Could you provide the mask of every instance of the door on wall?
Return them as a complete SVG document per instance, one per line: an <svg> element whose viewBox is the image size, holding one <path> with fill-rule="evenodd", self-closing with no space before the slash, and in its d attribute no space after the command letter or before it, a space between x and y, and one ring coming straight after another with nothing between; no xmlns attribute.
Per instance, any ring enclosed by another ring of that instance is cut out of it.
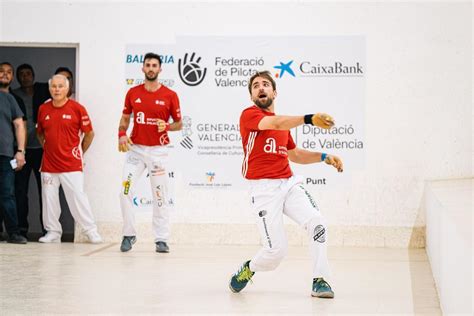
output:
<svg viewBox="0 0 474 316"><path fill-rule="evenodd" d="M16 68L22 64L28 64L32 66L35 74L35 82L47 82L54 73L58 67L66 67L70 69L73 74L73 91L75 91L75 83L77 82L76 69L76 65L77 45L72 45L68 47L36 46L21 45L21 46L5 43L0 43L0 62L9 62L15 69L15 75L11 87L14 90L20 86L16 77ZM41 193L38 192L36 179L32 171L29 178L28 197L28 203L29 207L28 220L29 227L28 234L29 241L36 241L43 235L43 231L40 220L40 206L39 197ZM60 192L61 215L60 220L63 230L63 234L62 241L74 241L74 221L72 217L63 192L61 187ZM35 125L30 125L28 129L33 130Z"/></svg>

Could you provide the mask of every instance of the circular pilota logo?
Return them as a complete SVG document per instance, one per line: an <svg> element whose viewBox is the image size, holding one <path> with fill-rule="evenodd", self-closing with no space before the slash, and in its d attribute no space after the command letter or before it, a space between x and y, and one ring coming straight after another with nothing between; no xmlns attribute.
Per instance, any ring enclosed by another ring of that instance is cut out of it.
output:
<svg viewBox="0 0 474 316"><path fill-rule="evenodd" d="M200 84L204 79L208 68L203 67L199 64L201 60L201 57L199 57L195 60L194 60L196 52L193 52L188 61L188 53L185 54L183 59L180 58L178 62L178 69L179 75L182 81L187 85L192 86L196 86Z"/></svg>

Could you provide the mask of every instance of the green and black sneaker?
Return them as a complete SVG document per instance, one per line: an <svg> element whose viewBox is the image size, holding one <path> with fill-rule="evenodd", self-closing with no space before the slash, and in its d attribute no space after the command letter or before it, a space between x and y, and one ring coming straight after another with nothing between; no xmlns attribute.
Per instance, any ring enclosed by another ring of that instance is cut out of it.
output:
<svg viewBox="0 0 474 316"><path fill-rule="evenodd" d="M255 273L250 270L249 266L250 260L246 262L245 262L236 274L233 275L230 281L229 286L232 292L237 293L244 289Z"/></svg>
<svg viewBox="0 0 474 316"><path fill-rule="evenodd" d="M322 278L315 278L314 280L313 278L312 293L311 295L314 297L325 298L334 298L334 293L331 288L329 284Z"/></svg>

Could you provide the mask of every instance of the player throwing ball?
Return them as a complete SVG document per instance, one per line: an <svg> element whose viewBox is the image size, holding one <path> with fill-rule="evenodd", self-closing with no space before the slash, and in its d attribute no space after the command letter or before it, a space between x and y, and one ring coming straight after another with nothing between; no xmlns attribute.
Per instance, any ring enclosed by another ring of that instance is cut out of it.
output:
<svg viewBox="0 0 474 316"><path fill-rule="evenodd" d="M310 251L312 255L313 269L312 297L333 298L335 294L326 280L330 272L327 256L327 228L317 204L299 180L294 176L289 164L289 160L295 163L304 164L323 162L336 168L339 173L343 171L342 161L336 156L324 153L307 151L296 147L289 130L300 125L309 124L328 129L334 125L333 117L322 113L299 116L290 116L274 115L274 100L277 95L276 84L268 70L254 74L250 79L248 87L253 105L242 112L240 119L240 130L244 151L244 160L242 166L242 174L250 183L250 200L252 212L257 224L263 247L252 259L245 262L231 278L229 286L234 293L241 292L256 272L274 270L287 254L288 244L284 229L283 213L305 228L308 234Z"/></svg>

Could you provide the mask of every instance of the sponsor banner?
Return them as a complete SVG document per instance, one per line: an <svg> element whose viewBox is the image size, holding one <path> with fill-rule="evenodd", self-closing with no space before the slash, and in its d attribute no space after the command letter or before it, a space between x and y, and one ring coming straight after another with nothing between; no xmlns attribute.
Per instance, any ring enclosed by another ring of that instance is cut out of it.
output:
<svg viewBox="0 0 474 316"><path fill-rule="evenodd" d="M308 186L329 187L342 184L350 184L350 172L364 167L365 157L364 129L365 121L365 78L367 70L365 58L365 38L360 36L344 37L178 37L173 44L149 44L127 45L125 57L124 95L130 87L143 83L144 76L141 70L144 55L148 52L154 52L162 56L162 70L159 79L163 84L176 91L180 99L183 122L183 131L170 133L171 146L170 159L173 168L180 176L185 186L189 188L240 188L245 184L240 173L243 155L239 126L239 118L242 110L252 104L247 86L249 77L259 70L268 70L274 75L278 93L275 102L275 114L290 115L301 115L320 112L328 113L335 118L336 126L328 131L306 125L293 129L292 134L298 146L303 149L339 155L344 161L344 173L339 175L334 168L323 164L303 165L292 164L292 171L303 176Z"/></svg>

